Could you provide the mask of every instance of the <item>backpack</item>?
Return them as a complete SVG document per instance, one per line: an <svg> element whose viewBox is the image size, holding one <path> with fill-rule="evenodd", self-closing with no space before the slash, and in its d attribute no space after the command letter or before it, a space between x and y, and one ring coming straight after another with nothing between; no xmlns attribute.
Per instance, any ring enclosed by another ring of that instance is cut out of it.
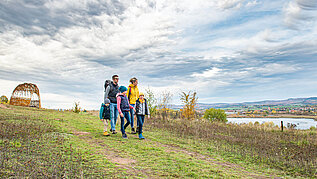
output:
<svg viewBox="0 0 317 179"><path fill-rule="evenodd" d="M99 116L100 120L103 119L105 119L106 116L108 120L109 118L110 120L110 114L109 107L108 107L103 103L102 102L101 107L99 112ZM108 111L108 115L107 113Z"/></svg>
<svg viewBox="0 0 317 179"><path fill-rule="evenodd" d="M103 119L104 115L105 105L106 104L102 103L101 106L99 113L99 116L100 120Z"/></svg>
<svg viewBox="0 0 317 179"><path fill-rule="evenodd" d="M112 80L106 80L104 86L106 92L106 88L110 85L111 81Z"/></svg>

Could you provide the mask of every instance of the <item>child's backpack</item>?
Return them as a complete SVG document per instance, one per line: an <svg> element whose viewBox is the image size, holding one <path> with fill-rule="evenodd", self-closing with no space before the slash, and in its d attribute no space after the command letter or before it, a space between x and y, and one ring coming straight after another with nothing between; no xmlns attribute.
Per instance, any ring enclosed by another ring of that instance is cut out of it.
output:
<svg viewBox="0 0 317 179"><path fill-rule="evenodd" d="M110 85L111 81L112 80L106 80L104 86L106 92L106 88Z"/></svg>
<svg viewBox="0 0 317 179"><path fill-rule="evenodd" d="M107 118L110 119L110 109L109 105L108 107L103 103L102 102L100 110L99 115L100 120L103 119Z"/></svg>
<svg viewBox="0 0 317 179"><path fill-rule="evenodd" d="M100 120L103 119L104 116L105 104L103 103L102 102L100 110L99 115Z"/></svg>

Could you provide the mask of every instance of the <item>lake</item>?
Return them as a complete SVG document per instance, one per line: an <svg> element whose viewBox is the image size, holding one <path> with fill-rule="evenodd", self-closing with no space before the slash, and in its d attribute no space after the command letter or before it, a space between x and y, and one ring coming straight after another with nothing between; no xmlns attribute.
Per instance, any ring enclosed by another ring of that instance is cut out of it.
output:
<svg viewBox="0 0 317 179"><path fill-rule="evenodd" d="M281 125L281 121L283 121L283 125L286 127L288 122L289 123L295 124L298 126L294 129L308 129L312 126L316 127L317 125L317 121L312 120L314 119L298 118L227 118L229 124L230 123L236 123L240 124L243 123L247 123L251 122L253 123L257 121L261 124L265 122L271 122L271 121L276 125L280 126Z"/></svg>

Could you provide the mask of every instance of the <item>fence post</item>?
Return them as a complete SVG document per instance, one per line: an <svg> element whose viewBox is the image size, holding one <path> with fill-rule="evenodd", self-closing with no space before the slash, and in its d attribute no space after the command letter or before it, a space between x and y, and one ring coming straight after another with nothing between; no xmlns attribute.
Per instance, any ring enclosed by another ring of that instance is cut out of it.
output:
<svg viewBox="0 0 317 179"><path fill-rule="evenodd" d="M281 121L281 130L283 133L283 121Z"/></svg>

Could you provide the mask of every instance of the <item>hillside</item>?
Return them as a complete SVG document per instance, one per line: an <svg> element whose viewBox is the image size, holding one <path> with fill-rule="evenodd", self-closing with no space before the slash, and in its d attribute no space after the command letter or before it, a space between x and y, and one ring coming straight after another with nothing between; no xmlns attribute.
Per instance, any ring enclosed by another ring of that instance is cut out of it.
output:
<svg viewBox="0 0 317 179"><path fill-rule="evenodd" d="M317 154L316 147L316 131L285 131L284 133L267 131L262 129L250 128L200 121L163 121L158 118L146 120L144 132L145 140L139 140L136 135L128 134L128 139L123 139L119 133L106 137L102 135L102 124L97 117L88 113L77 114L70 112L0 105L0 177L29 178L49 177L66 178L89 178L93 177L104 178L182 178L186 177L205 178L249 178L296 177L316 177L316 160ZM270 154L271 149L279 150L281 146L288 146L289 150L275 151L281 155ZM283 139L283 144L275 141ZM284 160L285 155L292 157ZM293 139L287 142L286 138ZM271 140L263 140L267 138Z"/></svg>
<svg viewBox="0 0 317 179"><path fill-rule="evenodd" d="M308 98L291 98L284 100L268 100L253 102L232 103L210 103L212 104L204 103L198 103L197 105L198 109L220 108L229 108L245 106L262 105L278 105L282 106L295 105L317 105L317 97L310 97ZM182 105L172 105L172 108L175 109L181 109L182 107Z"/></svg>

